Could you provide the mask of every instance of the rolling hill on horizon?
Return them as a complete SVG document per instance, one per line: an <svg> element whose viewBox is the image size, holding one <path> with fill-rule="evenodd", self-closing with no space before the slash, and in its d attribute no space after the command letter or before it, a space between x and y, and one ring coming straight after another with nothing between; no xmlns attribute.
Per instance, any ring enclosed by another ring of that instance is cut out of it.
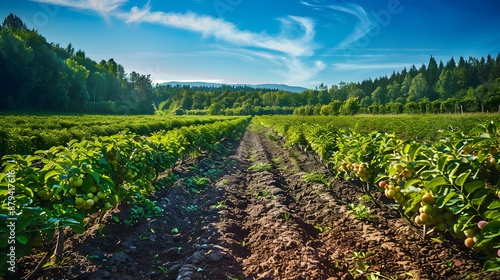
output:
<svg viewBox="0 0 500 280"><path fill-rule="evenodd" d="M250 84L236 84L222 83L200 82L195 82L197 81L189 82L171 81L169 82L161 83L161 85L169 85L174 86L178 85L182 86L187 85L191 87L212 87L233 86L252 87L258 89L260 88L273 89L298 93L300 93L310 89L303 87L297 86L293 86L282 84L258 84L254 85Z"/></svg>

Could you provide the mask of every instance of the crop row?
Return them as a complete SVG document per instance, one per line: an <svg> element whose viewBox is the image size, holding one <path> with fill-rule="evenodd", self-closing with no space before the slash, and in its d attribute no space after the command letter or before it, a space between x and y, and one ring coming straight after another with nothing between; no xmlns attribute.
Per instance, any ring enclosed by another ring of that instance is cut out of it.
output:
<svg viewBox="0 0 500 280"><path fill-rule="evenodd" d="M326 124L330 124L338 129L355 129L361 132L382 131L395 134L402 139L425 141L438 141L442 137L437 133L429 133L429 131L437 132L439 130L451 128L467 131L473 128L479 123L484 123L490 121L494 121L500 123L500 114L429 114L427 115L366 115L344 116L273 116L273 119L280 120L277 125L285 126L294 125L295 123L306 124L313 124L317 123Z"/></svg>
<svg viewBox="0 0 500 280"><path fill-rule="evenodd" d="M286 146L295 146L306 151L314 151L329 170L344 179L360 179L363 183L365 192L370 196L374 190L381 191L397 205L402 213L417 225L450 234L457 239L461 239L467 247L488 257L483 268L487 271L500 269L500 201L498 196L500 188L500 129L493 121L479 125L467 132L447 130L440 134L442 138L438 141L428 142L400 139L396 135L378 132L361 132L351 129L338 129L333 122L301 123L299 118L293 117L280 119L259 117L257 121L284 137ZM428 134L437 133L436 130L427 130Z"/></svg>
<svg viewBox="0 0 500 280"><path fill-rule="evenodd" d="M246 129L249 118L241 117L233 119L215 122L210 124L186 126L173 130L157 132L148 137L130 133L122 133L80 141L73 140L66 146L58 146L45 150L36 151L33 156L9 155L3 157L0 178L0 221L4 226L0 227L0 248L6 252L0 261L0 271L4 271L2 266L6 266L17 258L30 254L32 248L39 245L43 240L53 237L55 232L61 232L64 227L71 227L76 234L84 231L84 218L95 212L103 213L124 200L133 200L145 195L155 189L154 184L159 173L174 166L180 160L220 149L223 140L239 139Z"/></svg>
<svg viewBox="0 0 500 280"><path fill-rule="evenodd" d="M210 123L220 120L222 118L208 117L177 117L145 116L113 116L86 115L82 116L0 116L0 157L9 154L28 154L40 149L47 149L53 146L64 145L73 139L83 140L84 139L89 139L93 136L107 136L112 135L124 130L141 135L146 135L161 130L168 130L177 128L188 125Z"/></svg>

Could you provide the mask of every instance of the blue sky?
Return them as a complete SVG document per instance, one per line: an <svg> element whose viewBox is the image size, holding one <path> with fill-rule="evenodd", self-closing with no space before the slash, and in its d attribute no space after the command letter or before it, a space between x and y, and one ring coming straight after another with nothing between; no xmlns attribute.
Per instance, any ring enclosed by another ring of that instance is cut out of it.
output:
<svg viewBox="0 0 500 280"><path fill-rule="evenodd" d="M70 42L75 49L81 49L95 61L112 58L124 66L127 72L135 71L151 75L153 82L178 81L204 81L228 83L282 83L312 88L322 83L328 85L379 77L415 64L418 68L432 56L445 62L452 57L481 57L490 54L495 58L500 51L500 2L492 0L485 1L453 0L370 0L352 1L318 0L152 0L146 1L112 0L1 0L0 15L2 19L11 12L17 15L31 28L35 28L50 41L65 46Z"/></svg>

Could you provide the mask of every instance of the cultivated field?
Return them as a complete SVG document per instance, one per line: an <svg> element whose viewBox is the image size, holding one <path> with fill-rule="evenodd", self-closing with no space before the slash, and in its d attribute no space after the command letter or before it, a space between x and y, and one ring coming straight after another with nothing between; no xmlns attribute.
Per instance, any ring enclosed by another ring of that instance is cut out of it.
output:
<svg viewBox="0 0 500 280"><path fill-rule="evenodd" d="M457 279L498 278L500 238L500 203L498 197L500 134L497 115L449 115L445 116L400 116L310 117L284 116L190 120L180 125L156 129L146 132L130 131L73 140L51 148L31 147L31 155L8 155L3 158L0 198L3 202L0 215L7 224L14 222L15 227L0 227L5 255L0 264L7 277L82 279ZM11 258L12 245L17 258Z"/></svg>

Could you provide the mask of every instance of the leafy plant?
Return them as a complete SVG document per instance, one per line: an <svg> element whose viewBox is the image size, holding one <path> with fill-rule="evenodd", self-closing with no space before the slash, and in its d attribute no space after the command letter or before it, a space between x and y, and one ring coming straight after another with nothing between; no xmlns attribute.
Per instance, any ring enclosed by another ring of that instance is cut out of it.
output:
<svg viewBox="0 0 500 280"><path fill-rule="evenodd" d="M313 227L321 233L325 232L326 231L331 230L332 228L328 226L322 226L316 225Z"/></svg>
<svg viewBox="0 0 500 280"><path fill-rule="evenodd" d="M192 204L194 205L183 206L182 208L189 213L191 213L195 212L199 210L197 205Z"/></svg>
<svg viewBox="0 0 500 280"><path fill-rule="evenodd" d="M325 174L317 173L307 173L302 177L304 181L312 183L317 183L326 184L327 182L326 176Z"/></svg>
<svg viewBox="0 0 500 280"><path fill-rule="evenodd" d="M163 266L157 266L157 268L159 268L163 273L165 275L168 273L169 269L167 267Z"/></svg>
<svg viewBox="0 0 500 280"><path fill-rule="evenodd" d="M210 206L210 209L221 210L226 209L226 206L224 201L220 201L215 204Z"/></svg>
<svg viewBox="0 0 500 280"><path fill-rule="evenodd" d="M347 206L349 206L351 212L355 215L356 219L362 220L363 221L367 221L373 218L371 211L371 209L365 205L361 203L360 203L356 205L353 203L351 203Z"/></svg>
<svg viewBox="0 0 500 280"><path fill-rule="evenodd" d="M136 222L140 220L157 216L161 216L163 209L156 205L156 201L152 201L148 198L138 193L132 197L132 203L133 205L130 210L130 218Z"/></svg>

